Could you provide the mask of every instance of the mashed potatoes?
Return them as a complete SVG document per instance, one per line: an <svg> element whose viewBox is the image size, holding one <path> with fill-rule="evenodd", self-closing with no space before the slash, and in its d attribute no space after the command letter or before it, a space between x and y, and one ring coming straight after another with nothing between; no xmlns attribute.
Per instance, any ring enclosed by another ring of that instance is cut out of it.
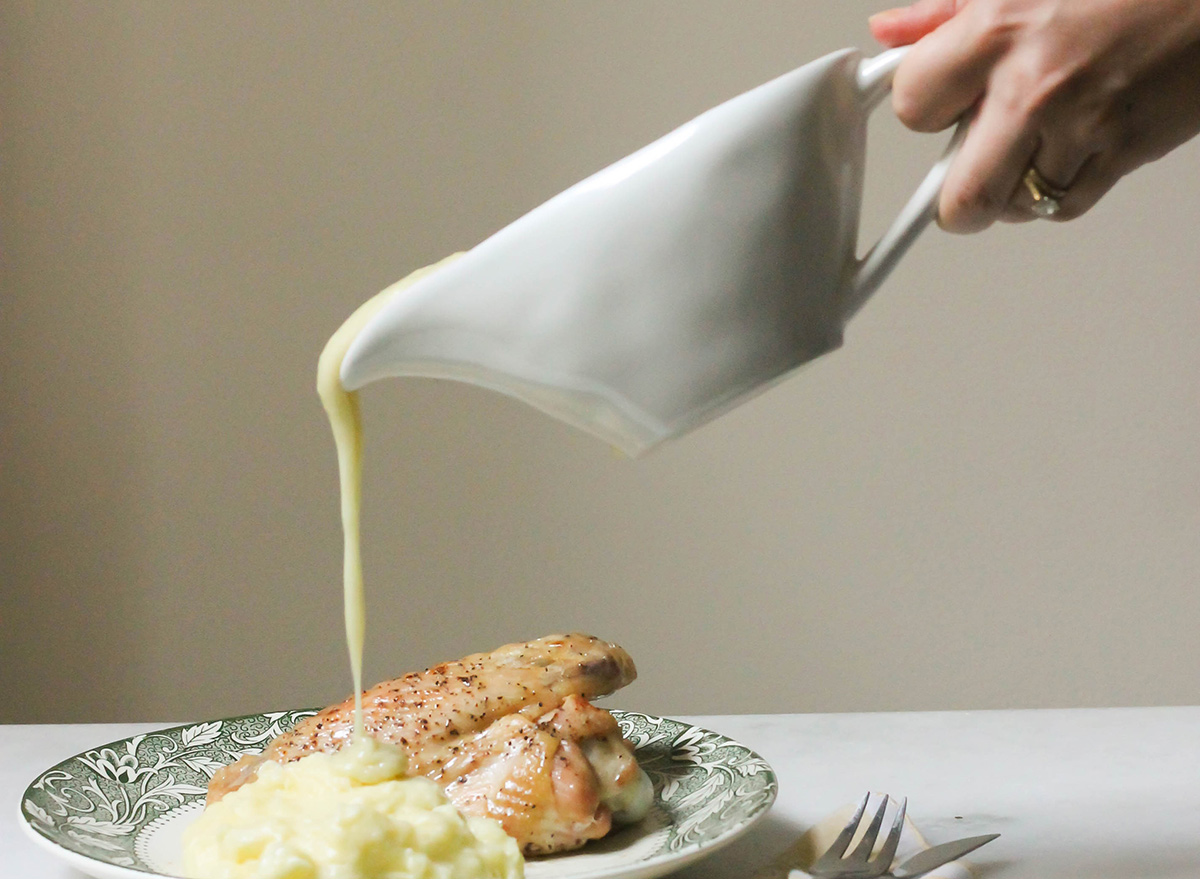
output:
<svg viewBox="0 0 1200 879"><path fill-rule="evenodd" d="M462 816L433 781L422 777L405 778L406 758L402 750L363 736L336 754L315 754L290 764L264 763L259 769L257 779L210 805L184 835L184 867L186 875L198 879L521 879L524 867L517 843L492 819Z"/></svg>

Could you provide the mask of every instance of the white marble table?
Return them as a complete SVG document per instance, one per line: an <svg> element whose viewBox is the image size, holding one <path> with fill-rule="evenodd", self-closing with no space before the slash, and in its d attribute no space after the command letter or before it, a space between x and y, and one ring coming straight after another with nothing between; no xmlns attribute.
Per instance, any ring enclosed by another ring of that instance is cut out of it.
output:
<svg viewBox="0 0 1200 879"><path fill-rule="evenodd" d="M932 842L993 831L1003 835L974 856L980 879L1108 879L1194 879L1200 875L1200 707L1179 708L818 715L722 716L684 718L738 740L761 753L778 772L781 793L770 814L740 840L706 860L676 874L683 879L741 879L791 844L804 829L869 789L909 796L910 813ZM18 826L18 800L28 781L50 765L93 746L167 724L117 724L113 725L0 726L0 877L7 879L78 879L82 876L30 842Z"/></svg>

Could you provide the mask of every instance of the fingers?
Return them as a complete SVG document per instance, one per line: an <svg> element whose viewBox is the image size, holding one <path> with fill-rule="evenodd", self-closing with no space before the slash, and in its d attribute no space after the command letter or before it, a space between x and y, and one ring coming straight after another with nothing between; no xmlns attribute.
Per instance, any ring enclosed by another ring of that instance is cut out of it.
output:
<svg viewBox="0 0 1200 879"><path fill-rule="evenodd" d="M1041 176L1056 190L1069 190L1078 177L1081 170L1091 157L1087 149L1081 149L1079 142L1063 137L1044 137L1031 162Z"/></svg>
<svg viewBox="0 0 1200 879"><path fill-rule="evenodd" d="M919 0L910 6L887 10L870 17L868 23L873 37L885 47L894 47L913 44L951 19L967 0Z"/></svg>
<svg viewBox="0 0 1200 879"><path fill-rule="evenodd" d="M998 101L984 101L971 123L968 133L948 171L940 196L938 222L947 232L968 233L982 231L1004 215L1021 184L1021 179L1038 144L1038 132L1008 104Z"/></svg>
<svg viewBox="0 0 1200 879"><path fill-rule="evenodd" d="M1041 117L1039 145L1030 162L1051 186L1067 191L1059 200L1060 208L1050 219L1061 221L1074 220L1093 208L1119 180L1148 161L1156 159L1200 132L1200 103L1195 87L1200 80L1200 46L1121 93L1118 100L1099 110L1067 96L1048 105ZM1023 185L1018 188L1000 220L1023 221L1035 216L1033 198Z"/></svg>
<svg viewBox="0 0 1200 879"><path fill-rule="evenodd" d="M1021 135L1008 141L1003 137L1011 123L1002 112L992 112L993 105L984 104L947 176L939 202L939 225L948 232L961 233L980 232L996 221L1023 222L1040 217L1035 210L1035 198L1023 179L1032 165L1050 189L1066 194L1055 198L1059 206L1057 212L1045 218L1060 221L1077 218L1091 208L1116 182L1124 172L1098 153L1089 155L1066 149L1054 149L1045 140L1038 146L1038 129L1027 126Z"/></svg>
<svg viewBox="0 0 1200 879"><path fill-rule="evenodd" d="M947 232L964 233L980 232L999 220L1031 217L1032 197L1022 185L1023 176L1032 163L1054 189L1068 190L1091 155L1100 147L1087 132L1095 126L1083 126L1087 140L1072 128L1055 127L1052 132L1045 126L1052 121L1061 123L1078 112L1047 113L1052 108L1037 55L1010 47L1011 30L987 3L973 4L914 46L895 76L894 99L898 116L916 130L940 130L967 113L974 113L970 129L948 172L939 201L939 223ZM1077 214L1064 208L1059 217Z"/></svg>
<svg viewBox="0 0 1200 879"><path fill-rule="evenodd" d="M1001 36L976 22L973 4L966 4L961 12L915 44L897 71L893 85L893 108L904 125L918 131L939 131L951 125L977 103L986 91L990 74L1004 48Z"/></svg>
<svg viewBox="0 0 1200 879"><path fill-rule="evenodd" d="M882 13L870 22L873 33L885 44L913 43L894 78L893 103L900 120L917 131L940 131L968 113L973 123L947 174L939 202L939 225L951 232L978 232L998 220L1024 221L1037 216L1032 207L1060 207L1052 219L1069 220L1084 214L1124 175L1200 133L1200 4L1193 0L1156 3L1122 0L919 0L911 6ZM1036 200L1021 182L1030 166L1038 170L1053 201Z"/></svg>
<svg viewBox="0 0 1200 879"><path fill-rule="evenodd" d="M1123 175L1111 167L1097 167L1093 169L1089 164L1081 173L1078 181L1060 201L1061 205L1060 211L1051 218L1056 221L1063 222L1078 218L1096 205L1103 196L1108 193Z"/></svg>
<svg viewBox="0 0 1200 879"><path fill-rule="evenodd" d="M1078 169L1075 180L1058 201L1060 206L1058 212L1046 218L1058 222L1076 219L1092 208L1124 175L1125 170L1113 163L1111 155L1093 155ZM1000 218L1006 222L1025 222L1038 217L1034 210L1034 200L1030 192L1022 184L1015 193L1012 200Z"/></svg>

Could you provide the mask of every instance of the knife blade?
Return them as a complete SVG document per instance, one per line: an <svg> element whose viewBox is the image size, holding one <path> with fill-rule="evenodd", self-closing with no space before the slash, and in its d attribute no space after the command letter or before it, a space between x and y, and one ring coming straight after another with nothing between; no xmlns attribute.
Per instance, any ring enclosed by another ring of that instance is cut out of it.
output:
<svg viewBox="0 0 1200 879"><path fill-rule="evenodd" d="M944 843L924 850L911 857L889 874L897 879L913 879L932 871L945 864L964 856L985 844L999 837L1000 834L987 834Z"/></svg>

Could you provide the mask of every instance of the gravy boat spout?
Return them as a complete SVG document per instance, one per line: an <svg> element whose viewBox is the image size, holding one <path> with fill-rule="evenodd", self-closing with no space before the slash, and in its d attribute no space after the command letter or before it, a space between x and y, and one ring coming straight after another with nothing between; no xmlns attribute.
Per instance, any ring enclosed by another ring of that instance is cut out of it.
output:
<svg viewBox="0 0 1200 879"><path fill-rule="evenodd" d="M340 378L349 391L388 376L422 376L463 381L511 395L635 455L700 424L787 376L799 366L841 345L845 323L869 297L932 218L950 152L933 168L888 231L861 259L857 253L868 116L887 94L903 49L866 59L853 49L826 56L734 98L561 193L454 260L398 292L366 323L343 360Z"/></svg>

